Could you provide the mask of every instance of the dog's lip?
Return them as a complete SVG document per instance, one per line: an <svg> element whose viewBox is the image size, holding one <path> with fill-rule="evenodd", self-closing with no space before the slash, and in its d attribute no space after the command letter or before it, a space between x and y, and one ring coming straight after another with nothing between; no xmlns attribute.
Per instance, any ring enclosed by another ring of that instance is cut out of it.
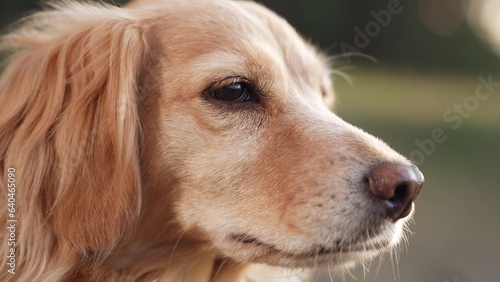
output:
<svg viewBox="0 0 500 282"><path fill-rule="evenodd" d="M244 245L251 245L249 246L264 248L275 253L277 253L283 256L292 257L296 259L325 256L338 254L357 253L376 251L382 250L388 247L390 244L390 240L381 240L367 244L361 243L349 245L350 244L342 245L340 240L333 244L333 246L317 245L309 250L296 253L281 250L274 245L265 243L256 238L243 233L230 234L230 239Z"/></svg>
<svg viewBox="0 0 500 282"><path fill-rule="evenodd" d="M414 204L413 202L409 202L404 208L401 213L401 218L397 220L408 218L407 217L412 213L412 211Z"/></svg>

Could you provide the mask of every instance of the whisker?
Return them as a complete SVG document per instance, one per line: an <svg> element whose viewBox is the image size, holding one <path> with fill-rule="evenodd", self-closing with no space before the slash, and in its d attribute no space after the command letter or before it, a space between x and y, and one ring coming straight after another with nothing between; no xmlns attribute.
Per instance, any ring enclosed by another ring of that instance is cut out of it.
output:
<svg viewBox="0 0 500 282"><path fill-rule="evenodd" d="M381 268L385 261L387 257L388 252L385 252L379 255L379 261L378 265L376 269L375 275L375 279L374 280L376 281L380 272Z"/></svg>
<svg viewBox="0 0 500 282"><path fill-rule="evenodd" d="M184 230L180 235L173 247L168 261L166 269L168 269L172 261L174 253L180 241L184 234Z"/></svg>
<svg viewBox="0 0 500 282"><path fill-rule="evenodd" d="M346 73L341 70L344 69L349 69L346 67L344 68L340 69L333 69L330 71L330 75L332 78L336 76L341 78L343 79L352 86L354 84L354 80L355 80L353 76ZM350 67L351 70L354 67Z"/></svg>
<svg viewBox="0 0 500 282"><path fill-rule="evenodd" d="M344 52L346 53L342 53L330 56L327 58L327 62L333 62L339 59L354 57L364 58L373 62L376 63L379 61L374 57L365 53L357 52Z"/></svg>
<svg viewBox="0 0 500 282"><path fill-rule="evenodd" d="M397 257L395 255L393 251L390 252L391 263L393 274L393 278L395 282L396 282L399 276L399 271L397 269L398 265L397 261ZM396 259L396 263L395 261Z"/></svg>
<svg viewBox="0 0 500 282"><path fill-rule="evenodd" d="M213 276L211 281L214 282L217 276L220 272L225 263L228 261L228 258L224 258L220 264L217 270Z"/></svg>
<svg viewBox="0 0 500 282"><path fill-rule="evenodd" d="M334 282L334 277L331 270L330 265L331 264L327 264L328 274L329 274L330 282Z"/></svg>
<svg viewBox="0 0 500 282"><path fill-rule="evenodd" d="M358 278L352 273L350 269L346 269L346 272L353 280L358 281Z"/></svg>

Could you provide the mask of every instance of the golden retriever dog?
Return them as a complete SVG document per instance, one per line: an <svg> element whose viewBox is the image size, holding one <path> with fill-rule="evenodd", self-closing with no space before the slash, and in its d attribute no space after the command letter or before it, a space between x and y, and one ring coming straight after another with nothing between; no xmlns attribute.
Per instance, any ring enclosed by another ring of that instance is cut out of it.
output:
<svg viewBox="0 0 500 282"><path fill-rule="evenodd" d="M253 2L221 0L147 0L134 2L122 8L100 4L65 2L52 3L48 9L26 18L1 39L2 50L9 55L0 82L0 184L2 235L0 281L291 281L308 278L291 275L294 268L304 276L308 269L322 268L340 271L356 263L368 260L397 245L403 236L405 224L413 213L415 200L423 183L423 176L415 166L380 140L345 122L329 110L333 97L327 60L312 46L304 41L287 22L262 6Z"/></svg>

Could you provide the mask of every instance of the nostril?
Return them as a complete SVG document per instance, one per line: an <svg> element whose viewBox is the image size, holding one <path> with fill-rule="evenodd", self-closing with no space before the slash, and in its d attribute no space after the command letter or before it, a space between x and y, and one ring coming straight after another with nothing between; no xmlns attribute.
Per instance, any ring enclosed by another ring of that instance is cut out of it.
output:
<svg viewBox="0 0 500 282"><path fill-rule="evenodd" d="M388 163L383 163L373 168L368 175L363 178L364 183L368 188L372 195L376 197L384 206L388 216L395 221L406 216L411 212L412 204L419 193L424 181L421 173L415 167Z"/></svg>
<svg viewBox="0 0 500 282"><path fill-rule="evenodd" d="M407 201L408 193L409 192L408 185L407 183L404 183L397 186L394 193L394 196L387 200L391 206L395 206L399 205L404 202Z"/></svg>

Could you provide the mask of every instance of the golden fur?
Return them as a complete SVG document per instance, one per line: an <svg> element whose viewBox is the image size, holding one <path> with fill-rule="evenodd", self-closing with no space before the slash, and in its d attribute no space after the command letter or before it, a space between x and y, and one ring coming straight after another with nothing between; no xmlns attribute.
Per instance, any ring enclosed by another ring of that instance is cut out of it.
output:
<svg viewBox="0 0 500 282"><path fill-rule="evenodd" d="M7 222L7 194L6 181L8 168L16 169L16 275L7 272L9 246L2 240L0 250L2 258L0 281L260 281L269 281L267 274L289 281L290 272L269 268L265 265L294 268L307 268L330 265L340 270L357 261L371 258L400 240L404 221L385 222L355 182L376 162L410 163L381 141L341 120L324 106L333 100L328 67L323 56L302 40L284 20L256 3L218 0L144 0L120 8L99 4L59 3L22 21L17 29L1 38L2 49L12 54L0 81L0 176L1 222ZM258 105L240 107L217 102L204 95L212 85L242 78L255 85L264 97ZM319 246L337 246L339 251L324 255L320 254Z"/></svg>

